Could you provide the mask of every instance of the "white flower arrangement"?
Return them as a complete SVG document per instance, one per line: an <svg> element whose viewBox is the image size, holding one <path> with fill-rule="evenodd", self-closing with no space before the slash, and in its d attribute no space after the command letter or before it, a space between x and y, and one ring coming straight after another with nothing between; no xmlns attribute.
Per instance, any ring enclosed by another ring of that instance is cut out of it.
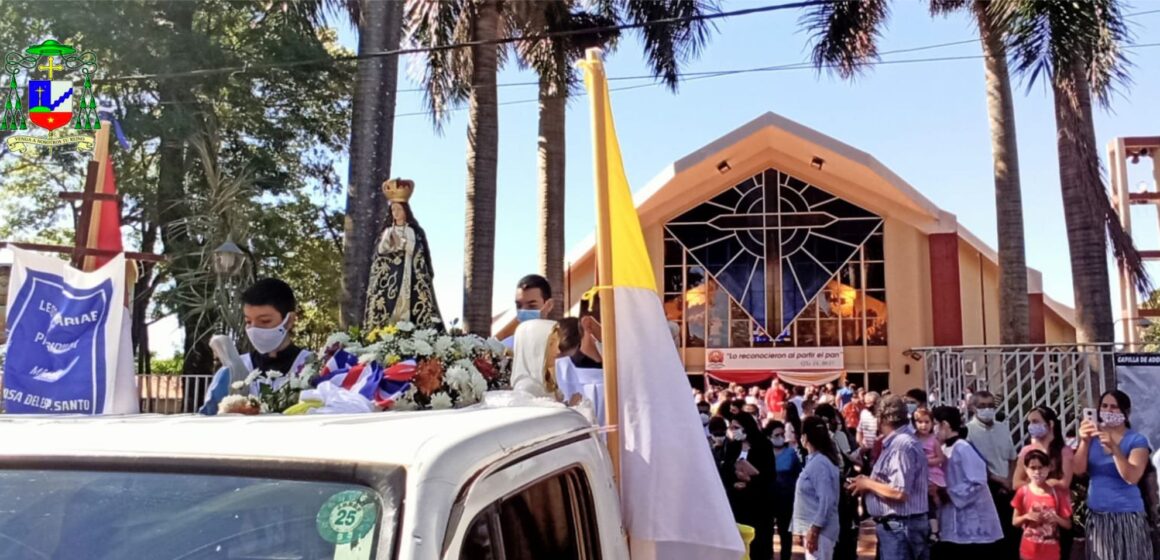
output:
<svg viewBox="0 0 1160 560"><path fill-rule="evenodd" d="M428 357L432 355L434 351L433 347L427 342L420 340L416 340L413 342L414 352L417 356L424 357Z"/></svg>
<svg viewBox="0 0 1160 560"><path fill-rule="evenodd" d="M330 335L326 340L323 348L328 348L336 344L338 344L345 347L350 345L352 341L349 333L339 332Z"/></svg>
<svg viewBox="0 0 1160 560"><path fill-rule="evenodd" d="M439 410L452 408L454 403L450 395L445 392L439 392L431 395L430 404L431 408L435 410Z"/></svg>
<svg viewBox="0 0 1160 560"><path fill-rule="evenodd" d="M235 414L256 415L264 411L264 404L256 397L248 395L230 395L225 397L220 401L218 409L218 414Z"/></svg>
<svg viewBox="0 0 1160 560"><path fill-rule="evenodd" d="M295 393L314 388L332 374L341 375L342 368L321 378L322 364L340 350L352 355L362 364L373 364L385 371L403 362L414 363L413 376L402 393L391 396L391 404L384 406L389 410L445 409L469 406L481 401L488 389L507 389L510 376L510 360L507 349L497 340L488 341L478 336L455 331L443 333L427 328L420 329L412 323L401 322L362 333L354 331L349 336L335 335L328 337L328 346L304 367L301 377L290 376L289 382L278 388ZM391 391L399 391L397 376L392 382ZM270 408L275 411L286 410L279 404ZM388 386L384 378L379 387L385 390Z"/></svg>

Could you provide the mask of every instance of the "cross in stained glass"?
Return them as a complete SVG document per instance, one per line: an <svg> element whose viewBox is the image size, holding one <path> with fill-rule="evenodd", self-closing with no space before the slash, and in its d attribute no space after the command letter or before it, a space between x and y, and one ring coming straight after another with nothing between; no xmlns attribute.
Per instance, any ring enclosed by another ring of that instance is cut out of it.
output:
<svg viewBox="0 0 1160 560"><path fill-rule="evenodd" d="M665 225L694 261L706 269L735 301L767 332L782 332L853 256L883 221L880 217L836 197L817 187L773 169L767 169L686 212Z"/></svg>

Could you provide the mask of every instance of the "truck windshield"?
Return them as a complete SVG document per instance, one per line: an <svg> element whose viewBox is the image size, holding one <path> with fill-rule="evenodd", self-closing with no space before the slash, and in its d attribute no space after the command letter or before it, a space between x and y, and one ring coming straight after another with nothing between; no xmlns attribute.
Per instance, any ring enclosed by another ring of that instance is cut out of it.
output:
<svg viewBox="0 0 1160 560"><path fill-rule="evenodd" d="M390 550L390 543L376 543L376 535L393 535L395 506L384 504L376 491L354 484L175 473L127 473L123 472L0 470L0 558L44 559L83 558L94 560L197 560L201 559L290 560L304 559L371 560L378 545Z"/></svg>

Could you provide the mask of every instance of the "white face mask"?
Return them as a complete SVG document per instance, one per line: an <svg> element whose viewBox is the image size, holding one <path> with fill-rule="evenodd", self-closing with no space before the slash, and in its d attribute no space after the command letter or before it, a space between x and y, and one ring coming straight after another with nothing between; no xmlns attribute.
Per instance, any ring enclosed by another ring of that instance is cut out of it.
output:
<svg viewBox="0 0 1160 560"><path fill-rule="evenodd" d="M728 434L730 439L734 441L741 441L745 440L745 435L746 435L744 430L729 430Z"/></svg>
<svg viewBox="0 0 1160 560"><path fill-rule="evenodd" d="M710 415L704 412L700 413L700 417L702 422L703 427L704 426L708 424L710 420Z"/></svg>
<svg viewBox="0 0 1160 560"><path fill-rule="evenodd" d="M992 423L995 419L996 413L996 409L992 408L979 408L976 414L980 421L984 423Z"/></svg>
<svg viewBox="0 0 1160 560"><path fill-rule="evenodd" d="M1116 412L1101 411L1099 414L1102 425L1106 427L1115 428L1122 426L1126 423L1126 417L1124 414Z"/></svg>
<svg viewBox="0 0 1160 560"><path fill-rule="evenodd" d="M246 334L255 350L261 354L267 354L276 350L287 337L288 331L286 327L289 321L290 315L288 315L279 326L274 328L262 328L251 326L246 328Z"/></svg>

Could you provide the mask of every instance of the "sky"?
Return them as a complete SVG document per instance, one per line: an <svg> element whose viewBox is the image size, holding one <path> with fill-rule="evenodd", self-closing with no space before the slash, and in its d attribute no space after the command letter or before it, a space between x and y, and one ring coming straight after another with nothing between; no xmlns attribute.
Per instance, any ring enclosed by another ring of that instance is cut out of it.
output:
<svg viewBox="0 0 1160 560"><path fill-rule="evenodd" d="M637 191L673 162L770 110L868 152L993 247L996 240L991 148L981 59L876 65L852 83L808 69L747 73L685 81L675 94L650 79L617 79L650 74L635 36L630 34L605 60L616 124L630 186ZM435 132L407 59L401 62L392 174L417 182L411 205L431 244L438 301L446 322L461 316L464 232L466 108L452 114L441 135ZM500 131L494 311L509 307L517 279L538 269L537 91L534 74L511 65L499 73ZM1028 265L1042 271L1045 291L1055 299L1071 304L1072 289L1059 183L1051 92L1040 85L1019 84L1015 96ZM708 46L685 71L700 72L775 66L807 61L810 37L799 26L800 11L778 11L717 20ZM931 19L922 2L896 2L879 48L883 52L962 42L951 46L882 56L885 61L980 56L973 22L964 15ZM1101 150L1112 137L1160 135L1160 47L1131 50L1133 86L1120 92L1109 111L1096 111L1096 133ZM593 231L594 201L587 99L580 94L571 100L568 111L567 156L566 243L569 251ZM1153 12L1130 18L1137 44L1160 43L1160 0L1136 0L1124 12ZM1138 246L1160 249L1156 216L1139 209L1133 215ZM159 355L181 346L174 319L155 324L151 334ZM349 29L340 26L340 42L355 51L357 36ZM1131 186L1151 177L1142 164L1132 169ZM765 5L766 1L723 2L724 10ZM345 178L346 161L336 166Z"/></svg>

